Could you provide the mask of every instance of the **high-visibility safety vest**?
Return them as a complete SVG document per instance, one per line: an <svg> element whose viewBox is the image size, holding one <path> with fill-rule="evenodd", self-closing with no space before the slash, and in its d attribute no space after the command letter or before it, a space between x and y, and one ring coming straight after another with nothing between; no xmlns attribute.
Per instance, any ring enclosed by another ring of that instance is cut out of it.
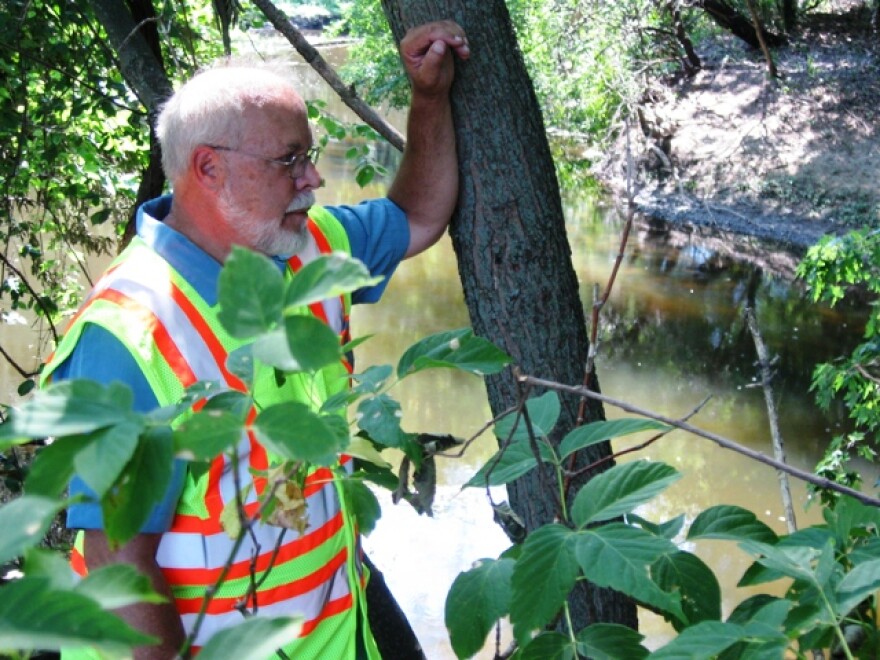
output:
<svg viewBox="0 0 880 660"><path fill-rule="evenodd" d="M265 616L298 615L305 619L301 637L283 649L293 658L355 658L357 630L363 631L365 649L369 658L380 658L366 620L365 577L360 561L357 532L341 489L329 468L310 468L305 480L308 525L303 533L258 522L242 544L224 582L212 598L194 644L196 651L217 631L244 621L236 607L255 579L259 587L247 605ZM216 381L241 392L246 386L225 368L227 356L244 343L226 334L217 317L218 306L209 306L193 287L145 242L136 237L96 284L44 370L44 381L70 355L85 325L92 322L106 329L125 345L140 367L161 407L177 402L187 387L198 381ZM232 460L221 454L204 471L188 471L170 530L162 535L156 559L169 583L187 635L192 630L208 587L213 586L228 560L233 541L221 527L220 518L226 504L237 497ZM292 374L279 384L270 368L256 374L254 384L255 410L284 401L299 401L317 409L326 398L347 388L350 366L345 360L314 375ZM351 250L344 229L329 211L315 206L310 211L308 246L288 262L286 277L294 277L297 270L323 253ZM263 491L271 458L251 434L244 433L238 448L238 484L249 487L244 507L250 516L256 514L258 493ZM347 343L349 295L318 302L303 310L326 322ZM82 574L81 540L71 562ZM351 458L341 458L342 468L351 471Z"/></svg>

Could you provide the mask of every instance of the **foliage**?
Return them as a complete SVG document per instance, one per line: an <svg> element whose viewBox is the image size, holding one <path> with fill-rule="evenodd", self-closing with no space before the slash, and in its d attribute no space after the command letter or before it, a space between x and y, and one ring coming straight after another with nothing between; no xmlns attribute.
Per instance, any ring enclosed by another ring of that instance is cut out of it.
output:
<svg viewBox="0 0 880 660"><path fill-rule="evenodd" d="M61 496L74 470L91 487L102 508L105 530L112 544L124 544L136 534L167 487L175 457L199 464L225 452L235 462L238 442L245 431L252 432L278 460L268 473L296 477L305 465L327 465L341 482L360 530L369 533L381 513L374 494L363 485L365 480L397 486L398 478L378 452L389 446L400 448L416 467L431 459L432 452L404 431L388 391L410 375L430 368L450 368L476 374L498 373L510 358L466 328L429 337L407 350L396 367L375 367L354 376L355 386L316 409L295 401L265 407L252 419L246 414L253 404L250 391L225 391L215 383L195 383L179 404L144 414L133 411L130 389L118 384L106 386L84 380L60 382L37 392L0 426L0 451L51 434L55 440L38 453L25 483L25 494L0 507L0 524L6 530L0 542L0 564L24 556L23 577L0 588L0 649L58 649L97 644L111 653L149 641L103 610L158 597L142 578L126 567L115 566L94 573L75 585L61 557L34 552L58 511L69 504ZM301 306L377 283L360 262L337 253L313 261L288 283L266 257L236 248L225 264L219 283L220 320L230 335L250 341L230 358L229 368L249 387L260 364L275 370L282 377L292 373L313 374L338 361L347 349L321 321L300 315ZM234 629L205 649L223 658L230 648L274 648L299 635L300 621L263 618ZM259 517L290 513L302 505L268 487L261 496ZM229 535L245 536L252 521L241 507L224 522ZM339 467L338 456L344 451L367 465L350 476ZM358 429L340 422L339 413L350 405L358 410Z"/></svg>
<svg viewBox="0 0 880 660"><path fill-rule="evenodd" d="M569 511L562 505L559 522L533 530L522 545L513 547L496 559L482 559L455 580L446 600L446 622L457 657L470 657L481 649L490 630L504 617L509 617L518 647L515 658L634 658L781 657L787 652L803 657L810 649L833 648L846 657L874 657L880 648L877 626L877 592L880 587L880 511L844 498L833 511L825 510L825 523L780 538L751 512L735 506L714 506L697 515L682 539L683 517L655 523L639 516L636 511L680 477L678 471L662 463L639 460L615 466L590 480L577 494ZM527 415L495 428L504 445L468 485L484 486L508 483L542 463L552 465L561 485L566 455L589 444L643 430L664 430L662 424L638 420L595 422L574 430L555 448L547 439L559 415L559 400L553 393L528 401ZM643 636L626 627L595 623L580 631L572 629L566 598L579 580L621 591L669 621L679 636L651 654L642 644ZM783 597L756 594L740 604L726 620L722 619L719 582L708 566L682 546L706 539L732 541L756 560L740 580L740 586L760 585L782 579L792 583Z"/></svg>
<svg viewBox="0 0 880 660"><path fill-rule="evenodd" d="M851 467L851 460L857 457L873 461L876 455L876 438L880 423L880 309L876 299L880 291L880 233L876 230L855 231L843 237L826 237L810 249L799 267L798 273L807 283L815 300L825 300L833 305L839 303L854 287L864 291L872 298L871 313L866 325L863 341L848 355L817 366L813 375L812 389L820 406L827 409L835 399L843 401L855 428L845 435L835 437L817 468L818 474L848 485L858 485L859 473ZM832 496L822 493L826 499Z"/></svg>

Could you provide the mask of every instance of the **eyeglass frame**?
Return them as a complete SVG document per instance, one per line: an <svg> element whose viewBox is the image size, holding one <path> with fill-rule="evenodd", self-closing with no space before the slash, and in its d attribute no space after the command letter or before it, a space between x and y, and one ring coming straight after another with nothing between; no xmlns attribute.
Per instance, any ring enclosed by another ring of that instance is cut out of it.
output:
<svg viewBox="0 0 880 660"><path fill-rule="evenodd" d="M271 158L243 150L220 145L207 144L208 147L216 150L232 152L258 159L267 162L283 166L288 169L288 176L292 179L296 179L304 175L309 164L316 165L321 153L321 148L316 145L311 147L304 152L291 155L287 159L279 158ZM295 173L298 165L301 171Z"/></svg>

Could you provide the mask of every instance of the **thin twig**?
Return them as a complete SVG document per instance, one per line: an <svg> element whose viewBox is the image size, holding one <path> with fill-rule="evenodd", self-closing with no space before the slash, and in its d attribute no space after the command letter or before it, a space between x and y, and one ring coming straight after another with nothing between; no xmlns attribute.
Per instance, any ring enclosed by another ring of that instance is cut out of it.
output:
<svg viewBox="0 0 880 660"><path fill-rule="evenodd" d="M724 437L701 429L688 423L679 421L660 414L611 397L606 396L583 387L566 385L526 375L520 374L516 378L527 384L590 398L613 406L625 411L665 423L714 442L723 448L734 451L766 465L785 472L801 480L824 489L832 490L849 496L869 506L880 507L880 499L876 499L858 491L773 459L761 453L748 448Z"/></svg>
<svg viewBox="0 0 880 660"><path fill-rule="evenodd" d="M253 0L254 4L260 9L273 25L294 47L309 65L325 80L351 110L367 124L375 130L399 151L403 151L405 144L404 137L356 94L355 90L344 83L335 71L320 54L291 23L286 16L269 0Z"/></svg>

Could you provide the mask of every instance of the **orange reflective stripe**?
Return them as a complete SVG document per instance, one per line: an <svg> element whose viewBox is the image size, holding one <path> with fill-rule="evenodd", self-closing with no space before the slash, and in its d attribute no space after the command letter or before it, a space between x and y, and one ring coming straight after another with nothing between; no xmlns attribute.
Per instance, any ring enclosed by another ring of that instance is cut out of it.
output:
<svg viewBox="0 0 880 660"><path fill-rule="evenodd" d="M257 600L256 606L264 606L290 599L307 593L321 586L331 578L347 560L348 553L346 548L342 548L336 555L316 571L300 579L272 588L261 590L256 594ZM241 597L214 597L208 605L206 612L210 614L222 614L233 610L236 604L241 601ZM201 609L203 601L202 596L193 598L176 598L175 603L178 611L181 615L198 613ZM254 595L250 594L248 600L247 606L251 608L254 604Z"/></svg>
<svg viewBox="0 0 880 660"><path fill-rule="evenodd" d="M86 565L84 557L75 546L71 551L69 564L74 572L81 577L85 577L88 573L87 565Z"/></svg>
<svg viewBox="0 0 880 660"><path fill-rule="evenodd" d="M260 555L253 566L250 558L234 563L229 567L228 579L235 579L248 576L253 568L256 572L265 571L273 565L280 565L312 550L334 536L343 526L343 517L340 511L335 516L319 528L305 535L283 544L273 560L274 548L266 548L266 552ZM212 568L185 568L163 567L162 570L169 583L178 585L213 584L223 571L223 565Z"/></svg>
<svg viewBox="0 0 880 660"><path fill-rule="evenodd" d="M311 217L309 217L307 224L308 229L314 238L319 250L323 254L330 254L333 250L326 237Z"/></svg>
<svg viewBox="0 0 880 660"><path fill-rule="evenodd" d="M306 477L303 491L305 498L319 491L334 480L334 476L331 470L327 468L318 468L311 473Z"/></svg>
<svg viewBox="0 0 880 660"><path fill-rule="evenodd" d="M140 317L140 321L149 329L158 348L180 381L183 387L187 387L195 383L198 379L187 361L168 331L155 314L149 309L128 296L113 289L105 289L92 299L103 299L115 303L127 311Z"/></svg>
<svg viewBox="0 0 880 660"><path fill-rule="evenodd" d="M300 637L304 637L312 632L320 623L326 619L344 612L352 608L353 600L351 593L348 595L327 603L322 610L320 616L304 623L300 633Z"/></svg>

